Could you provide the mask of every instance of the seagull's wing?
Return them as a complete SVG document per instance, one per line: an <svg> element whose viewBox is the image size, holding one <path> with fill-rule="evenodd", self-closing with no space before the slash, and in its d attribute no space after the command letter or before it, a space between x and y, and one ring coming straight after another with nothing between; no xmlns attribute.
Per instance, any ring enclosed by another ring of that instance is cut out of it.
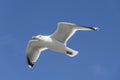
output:
<svg viewBox="0 0 120 80"><path fill-rule="evenodd" d="M58 25L58 27L56 31L54 31L56 32L52 34L51 37L63 43L66 43L69 38L78 30L98 30L98 28L94 27L80 26L75 24L64 22L59 22Z"/></svg>
<svg viewBox="0 0 120 80"><path fill-rule="evenodd" d="M39 57L41 51L46 50L44 49L48 49L43 46L42 47L40 41L36 40L30 40L28 44L27 51L26 49L27 62L29 67L32 68Z"/></svg>

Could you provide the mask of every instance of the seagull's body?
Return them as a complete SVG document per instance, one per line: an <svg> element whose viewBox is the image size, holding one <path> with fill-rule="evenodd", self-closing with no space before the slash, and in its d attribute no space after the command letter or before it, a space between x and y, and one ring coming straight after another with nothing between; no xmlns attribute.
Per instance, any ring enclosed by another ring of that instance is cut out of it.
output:
<svg viewBox="0 0 120 80"><path fill-rule="evenodd" d="M59 22L58 25L58 27L56 31L52 35L46 36L40 35L31 37L34 39L29 41L26 53L27 55L27 60L29 67L33 67L35 63L39 57L40 53L45 50L48 49L50 49L57 52L64 53L71 57L75 56L76 54L77 56L78 51L72 49L66 46L67 42L72 35L78 30L97 30L99 29L95 27L79 26L75 24L64 22Z"/></svg>

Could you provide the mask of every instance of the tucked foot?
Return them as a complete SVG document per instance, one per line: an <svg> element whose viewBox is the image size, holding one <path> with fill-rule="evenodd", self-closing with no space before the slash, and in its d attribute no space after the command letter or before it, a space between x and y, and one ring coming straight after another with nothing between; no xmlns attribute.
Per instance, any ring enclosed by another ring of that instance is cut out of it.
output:
<svg viewBox="0 0 120 80"><path fill-rule="evenodd" d="M73 53L69 51L66 51L67 54L72 55L73 55Z"/></svg>
<svg viewBox="0 0 120 80"><path fill-rule="evenodd" d="M69 57L73 57L77 55L78 53L78 51L68 48L67 47L66 53Z"/></svg>

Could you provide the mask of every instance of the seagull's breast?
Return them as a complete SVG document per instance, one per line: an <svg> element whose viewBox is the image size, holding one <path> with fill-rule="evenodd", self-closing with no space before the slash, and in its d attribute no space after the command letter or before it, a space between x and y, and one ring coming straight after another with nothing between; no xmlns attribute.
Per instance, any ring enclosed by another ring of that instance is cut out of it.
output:
<svg viewBox="0 0 120 80"><path fill-rule="evenodd" d="M64 52L66 50L66 46L62 43L52 38L48 38L46 43L46 47L52 50L59 52Z"/></svg>

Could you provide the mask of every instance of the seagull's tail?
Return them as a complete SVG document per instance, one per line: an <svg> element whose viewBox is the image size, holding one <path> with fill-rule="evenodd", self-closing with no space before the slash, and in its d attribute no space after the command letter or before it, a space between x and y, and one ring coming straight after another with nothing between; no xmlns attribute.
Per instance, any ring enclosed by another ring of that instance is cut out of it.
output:
<svg viewBox="0 0 120 80"><path fill-rule="evenodd" d="M73 57L77 55L78 53L78 51L68 48L67 47L66 53L68 56Z"/></svg>

